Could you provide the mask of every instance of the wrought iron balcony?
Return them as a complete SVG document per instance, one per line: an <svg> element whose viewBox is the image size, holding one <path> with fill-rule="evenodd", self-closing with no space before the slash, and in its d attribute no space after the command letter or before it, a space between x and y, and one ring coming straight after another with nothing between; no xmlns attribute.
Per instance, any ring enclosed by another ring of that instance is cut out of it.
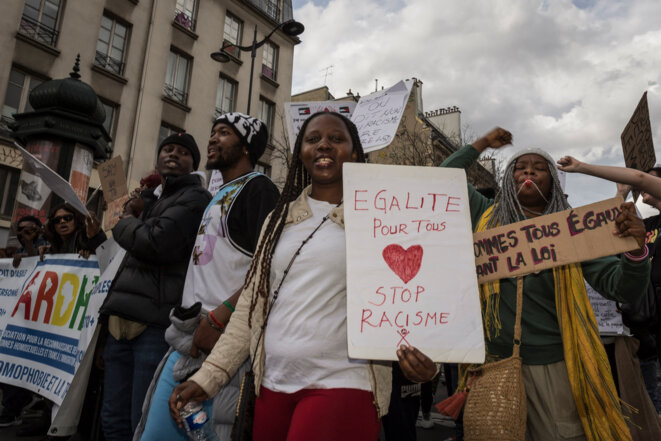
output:
<svg viewBox="0 0 661 441"><path fill-rule="evenodd" d="M263 75L268 78L275 81L276 79L276 75L275 70L271 69L271 68L264 64L262 64L262 75Z"/></svg>
<svg viewBox="0 0 661 441"><path fill-rule="evenodd" d="M124 63L96 50L94 64L114 73L118 75L122 75L123 71Z"/></svg>
<svg viewBox="0 0 661 441"><path fill-rule="evenodd" d="M52 28L25 15L23 15L19 27L19 33L50 46L55 46L59 32L55 29Z"/></svg>
<svg viewBox="0 0 661 441"><path fill-rule="evenodd" d="M172 85L166 84L164 86L164 94L168 97L182 104L186 104L187 100L187 92L176 88Z"/></svg>
<svg viewBox="0 0 661 441"><path fill-rule="evenodd" d="M193 31L195 27L195 22L194 18L190 14L185 11L179 9L175 9L175 13L174 22L180 25L189 30Z"/></svg>
<svg viewBox="0 0 661 441"><path fill-rule="evenodd" d="M280 10L277 0L242 0L246 3L248 3L259 9L271 19L276 22L280 22Z"/></svg>

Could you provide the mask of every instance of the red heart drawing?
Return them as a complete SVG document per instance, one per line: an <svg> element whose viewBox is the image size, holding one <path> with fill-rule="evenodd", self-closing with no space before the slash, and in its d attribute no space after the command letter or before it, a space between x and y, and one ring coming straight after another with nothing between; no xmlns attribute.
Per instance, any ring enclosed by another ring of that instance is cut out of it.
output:
<svg viewBox="0 0 661 441"><path fill-rule="evenodd" d="M405 250L400 245L392 244L384 248L382 254L385 261L393 272L406 284L415 277L419 271L423 254L423 248L419 245L414 245Z"/></svg>

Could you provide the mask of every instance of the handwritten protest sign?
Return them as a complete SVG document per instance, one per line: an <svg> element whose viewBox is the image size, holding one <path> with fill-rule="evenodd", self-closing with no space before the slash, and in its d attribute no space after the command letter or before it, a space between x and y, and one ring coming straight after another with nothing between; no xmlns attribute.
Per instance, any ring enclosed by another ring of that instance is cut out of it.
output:
<svg viewBox="0 0 661 441"><path fill-rule="evenodd" d="M626 167L643 171L647 171L655 165L656 160L653 143L647 98L647 92L645 92L641 98L631 118L625 127L621 135L621 139ZM634 201L636 201L639 195L639 191L634 189L633 193Z"/></svg>
<svg viewBox="0 0 661 441"><path fill-rule="evenodd" d="M92 337L97 321L98 310L106 294L96 295L109 287L109 281L98 287L99 276L98 265L93 255L88 261L72 254L65 254L39 262L39 257L23 258L19 268L13 268L11 259L0 260L0 339L0 382L17 385L40 394L56 403L61 404Z"/></svg>
<svg viewBox="0 0 661 441"><path fill-rule="evenodd" d="M533 218L475 234L473 245L477 275L480 283L522 275L553 267L587 260L628 251L638 248L637 242L631 237L621 238L613 234L615 219L620 212L620 206L623 201L621 196L593 204L548 215Z"/></svg>
<svg viewBox="0 0 661 441"><path fill-rule="evenodd" d="M354 101L310 101L308 102L289 102L285 103L285 109L287 124L287 128L291 150L293 151L296 138L305 120L315 113L322 111L330 111L335 112L351 117L357 103Z"/></svg>
<svg viewBox="0 0 661 441"><path fill-rule="evenodd" d="M118 222L120 218L124 211L124 206L131 196L125 195L109 203L107 203L107 207L104 213L103 218L103 228L105 232L113 228Z"/></svg>
<svg viewBox="0 0 661 441"><path fill-rule="evenodd" d="M345 163L343 167L345 224L347 248L347 316L349 355L354 358L396 360L395 351L401 344L414 345L436 361L482 363L485 354L477 283L471 249L472 238L465 172L459 169Z"/></svg>
<svg viewBox="0 0 661 441"><path fill-rule="evenodd" d="M361 98L352 115L351 119L357 127L365 153L377 150L387 146L392 142L395 136L407 102L410 94L413 82L410 80L399 82L390 88L385 90L376 92Z"/></svg>
<svg viewBox="0 0 661 441"><path fill-rule="evenodd" d="M98 167L99 178L102 186L104 199L108 204L115 200L127 195L129 193L123 166L123 162L121 156L116 156L111 159L100 164Z"/></svg>
<svg viewBox="0 0 661 441"><path fill-rule="evenodd" d="M587 283L586 284L586 289L589 300L593 309L599 330L600 335L608 336L621 335L625 334L624 326L622 320L622 316L617 310L616 302L605 298L602 296Z"/></svg>
<svg viewBox="0 0 661 441"><path fill-rule="evenodd" d="M74 207L78 211L84 215L88 215L88 211L76 192L69 183L54 171L22 147L22 146L15 142L16 146L26 162L32 167L34 174L40 178L45 183L48 188Z"/></svg>

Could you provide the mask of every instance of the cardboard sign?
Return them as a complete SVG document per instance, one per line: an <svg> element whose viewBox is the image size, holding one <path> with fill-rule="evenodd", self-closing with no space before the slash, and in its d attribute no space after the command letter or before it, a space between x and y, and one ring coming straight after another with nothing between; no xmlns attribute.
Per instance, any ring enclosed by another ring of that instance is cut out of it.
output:
<svg viewBox="0 0 661 441"><path fill-rule="evenodd" d="M350 118L357 104L355 101L311 101L309 102L289 102L285 103L285 113L287 117L287 127L291 151L293 152L296 138L305 120L315 113L322 111L330 111L339 113Z"/></svg>
<svg viewBox="0 0 661 441"><path fill-rule="evenodd" d="M98 166L98 171L103 191L104 200L108 204L124 196L128 195L128 189L121 156L116 156Z"/></svg>
<svg viewBox="0 0 661 441"><path fill-rule="evenodd" d="M107 204L107 208L104 213L103 218L103 228L105 232L113 228L119 221L120 217L124 211L124 207L125 203L129 200L130 196L129 195L125 195Z"/></svg>
<svg viewBox="0 0 661 441"><path fill-rule="evenodd" d="M399 82L390 88L385 90L376 92L361 98L351 117L352 122L357 126L363 148L365 153L380 149L389 145L394 139L413 85L411 80Z"/></svg>
<svg viewBox="0 0 661 441"><path fill-rule="evenodd" d="M349 357L366 359L397 360L395 350L402 344L415 346L436 362L483 363L485 352L477 282L471 250L472 236L465 172L459 169L346 163L343 168L345 226L347 249L347 322Z"/></svg>
<svg viewBox="0 0 661 441"><path fill-rule="evenodd" d="M523 275L549 268L629 251L638 248L636 240L631 237L621 238L613 234L615 227L615 218L620 214L621 196L596 203L544 216L541 216L474 234L473 248L477 275L480 283Z"/></svg>
<svg viewBox="0 0 661 441"><path fill-rule="evenodd" d="M54 256L49 256L41 263L38 257L23 258L18 269L12 268L12 258L0 260L0 331L0 382L20 386L40 394L57 404L61 404L92 337L97 323L98 312L114 274L99 287L99 270L95 255L86 260L72 253Z"/></svg>
<svg viewBox="0 0 661 441"><path fill-rule="evenodd" d="M69 183L54 171L30 153L17 143L13 143L19 150L24 159L32 168L34 172L46 185L51 190L83 215L87 216L89 213L85 205L81 200L76 192Z"/></svg>
<svg viewBox="0 0 661 441"><path fill-rule="evenodd" d="M603 297L586 282L585 284L588 297L594 312L595 318L598 325L600 335L607 336L625 335L625 328L622 321L622 316L617 310L617 306L615 301L609 300Z"/></svg>
<svg viewBox="0 0 661 441"><path fill-rule="evenodd" d="M647 171L655 165L656 159L654 150L647 98L647 92L645 92L641 98L632 116L621 135L621 139L626 167L643 171ZM636 201L639 195L639 191L634 189L633 193L634 201Z"/></svg>

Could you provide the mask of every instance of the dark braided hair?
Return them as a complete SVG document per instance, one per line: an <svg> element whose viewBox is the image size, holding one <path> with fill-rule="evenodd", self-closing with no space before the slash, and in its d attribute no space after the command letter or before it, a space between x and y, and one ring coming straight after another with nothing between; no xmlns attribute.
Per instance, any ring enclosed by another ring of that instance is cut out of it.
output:
<svg viewBox="0 0 661 441"><path fill-rule="evenodd" d="M289 209L289 204L300 196L304 188L310 184L310 176L304 167L300 157L302 142L309 123L317 117L323 115L331 115L341 120L348 130L354 151L358 154L355 162L365 163L366 159L356 126L347 118L339 113L331 112L317 112L305 120L297 136L286 181L275 207L269 216L268 222L254 255L244 283L244 290L253 285L253 293L250 306L248 322L251 326L253 312L260 298L264 304L263 311L263 320L265 320L267 311L266 307L270 291L270 276L273 253L284 228ZM259 283L255 280L259 274Z"/></svg>

